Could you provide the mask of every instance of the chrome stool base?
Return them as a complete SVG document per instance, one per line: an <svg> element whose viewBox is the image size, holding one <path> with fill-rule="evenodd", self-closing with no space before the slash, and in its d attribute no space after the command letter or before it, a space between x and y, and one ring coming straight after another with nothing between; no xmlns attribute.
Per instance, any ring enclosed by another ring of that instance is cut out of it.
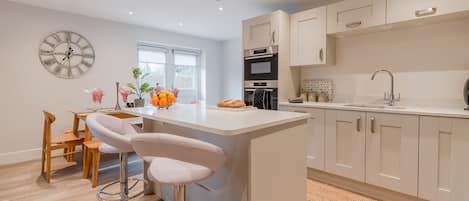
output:
<svg viewBox="0 0 469 201"><path fill-rule="evenodd" d="M131 178L130 181L136 181L127 189L127 194L123 194L119 191L120 192L107 192L106 189L117 184L119 184L120 186L120 181L116 181L105 185L97 192L96 196L99 201L125 201L136 198L137 197L141 195L143 195L144 191L143 190L133 195L129 195L128 192L132 190L133 188L137 186L137 184L142 182L147 183L144 179ZM109 197L118 197L116 196L120 196L120 198L114 199L106 198Z"/></svg>
<svg viewBox="0 0 469 201"><path fill-rule="evenodd" d="M128 178L128 153L121 153L119 154L120 162L120 179L117 181L107 184L100 189L97 193L96 196L99 201L127 201L131 199L135 198L143 194L144 190L141 191L133 195L129 195L129 191L133 189L138 183L142 182L147 183L144 179ZM117 192L106 192L106 188L107 189L112 186L117 185L115 184L119 184L119 191ZM119 198L107 199L102 196L115 197L119 196ZM129 187L129 180L135 181L136 182Z"/></svg>

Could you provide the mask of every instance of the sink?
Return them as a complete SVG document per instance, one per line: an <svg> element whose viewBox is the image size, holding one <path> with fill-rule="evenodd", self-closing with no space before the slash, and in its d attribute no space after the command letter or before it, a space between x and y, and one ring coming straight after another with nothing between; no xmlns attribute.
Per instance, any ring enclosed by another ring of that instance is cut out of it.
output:
<svg viewBox="0 0 469 201"><path fill-rule="evenodd" d="M343 106L350 107L367 108L386 109L405 109L405 107L401 106L390 106L384 105L368 104L348 104Z"/></svg>

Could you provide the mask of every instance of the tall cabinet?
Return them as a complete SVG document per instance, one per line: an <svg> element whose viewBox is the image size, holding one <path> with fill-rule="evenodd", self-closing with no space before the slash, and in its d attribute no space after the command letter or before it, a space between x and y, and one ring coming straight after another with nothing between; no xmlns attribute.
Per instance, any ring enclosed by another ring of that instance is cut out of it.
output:
<svg viewBox="0 0 469 201"><path fill-rule="evenodd" d="M266 47L274 45L278 45L279 39L279 31L280 17L274 13L270 13L265 15L252 18L248 20L243 21L243 43L244 49L252 49Z"/></svg>
<svg viewBox="0 0 469 201"><path fill-rule="evenodd" d="M292 14L290 18L291 30L290 38L291 36L291 66L321 65L322 64L335 64L335 39L331 37L327 36L326 23L326 7L320 7L318 8L312 9Z"/></svg>

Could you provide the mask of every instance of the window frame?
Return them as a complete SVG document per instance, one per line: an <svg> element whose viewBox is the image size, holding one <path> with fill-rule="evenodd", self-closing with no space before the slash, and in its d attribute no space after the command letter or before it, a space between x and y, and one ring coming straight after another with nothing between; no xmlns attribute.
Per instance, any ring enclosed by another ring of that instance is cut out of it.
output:
<svg viewBox="0 0 469 201"><path fill-rule="evenodd" d="M193 91L194 95L196 99L201 99L202 95L202 79L201 81L202 75L202 51L199 49L183 47L176 46L170 45L159 44L144 42L137 42L137 59L138 67L141 68L140 63L140 59L139 55L141 50L155 51L159 51L163 52L166 56L165 71L165 80L164 87L170 89L174 88L175 76L175 70L177 66L175 63L175 55L178 51L182 54L194 55L196 57L195 74L195 83L194 88L178 88L181 93ZM156 83L150 83L152 85ZM144 63L149 63L147 62L141 62Z"/></svg>

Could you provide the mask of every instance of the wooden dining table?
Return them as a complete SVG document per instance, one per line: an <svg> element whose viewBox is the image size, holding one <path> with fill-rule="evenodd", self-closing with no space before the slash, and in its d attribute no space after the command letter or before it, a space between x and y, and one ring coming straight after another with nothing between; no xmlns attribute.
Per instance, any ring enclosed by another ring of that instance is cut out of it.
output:
<svg viewBox="0 0 469 201"><path fill-rule="evenodd" d="M84 142L92 140L92 136L90 131L86 124L86 119L88 115L92 114L97 112L109 115L122 119L138 118L140 117L130 114L121 111L109 109L102 109L104 110L92 111L76 111L72 110L71 112L74 114L72 131L78 138L79 136L79 132L80 122L83 121L84 123ZM141 122L134 122L134 124L141 124Z"/></svg>

